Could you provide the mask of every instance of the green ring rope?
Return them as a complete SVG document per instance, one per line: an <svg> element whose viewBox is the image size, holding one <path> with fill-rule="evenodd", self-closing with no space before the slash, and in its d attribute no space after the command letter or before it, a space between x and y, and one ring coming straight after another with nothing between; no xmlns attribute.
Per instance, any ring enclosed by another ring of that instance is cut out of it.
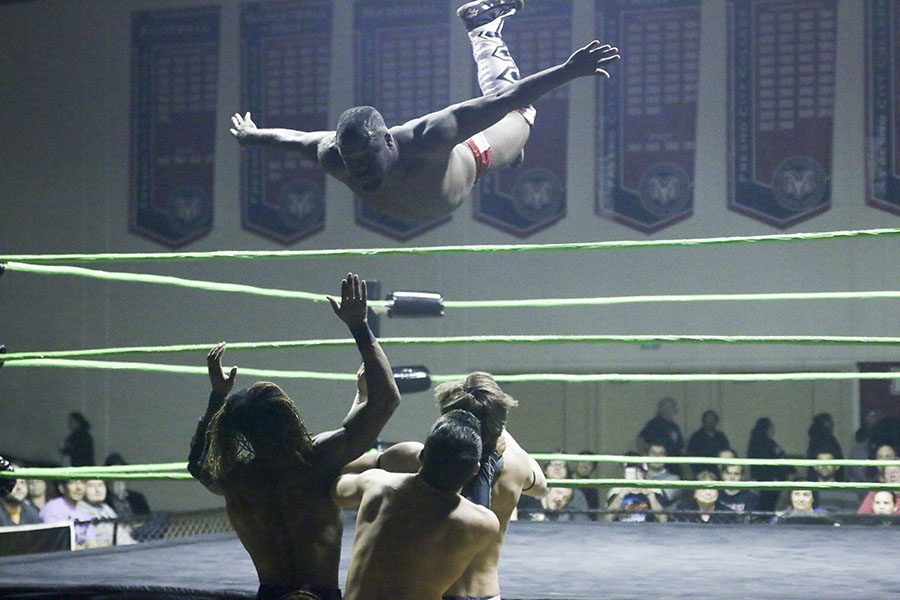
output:
<svg viewBox="0 0 900 600"><path fill-rule="evenodd" d="M834 459L826 460L794 458L779 459L745 458L697 457L673 456L659 457L616 455L590 455L555 453L528 453L533 459L540 461L546 461L557 460L569 462L586 462L628 464L638 463L669 464L699 464L753 466L797 466L810 467L827 465L836 466L872 466L876 467L891 466L900 466L900 459L883 460L861 459Z"/></svg>
<svg viewBox="0 0 900 600"><path fill-rule="evenodd" d="M288 251L221 251L199 252L146 253L43 254L0 255L0 262L17 261L50 263L69 262L157 261L215 259L315 258L431 255L474 253L516 253L617 250L654 248L691 247L718 245L817 241L843 239L890 237L900 234L900 228L881 228L875 229L805 233L661 240L637 240L544 244L468 245L355 249L332 249Z"/></svg>
<svg viewBox="0 0 900 600"><path fill-rule="evenodd" d="M839 300L895 299L900 298L900 290L878 290L874 291L758 293L730 294L688 294L642 295L607 297L494 300L446 300L443 304L445 308L539 308L581 306L601 306L631 304L748 301ZM265 288L242 284L205 281L150 274L104 271L79 267L36 265L10 261L6 266L8 271L44 275L60 275L102 280L135 283L145 283L210 291L323 302L327 301L326 295L312 292ZM386 307L386 302L372 300L369 305Z"/></svg>
<svg viewBox="0 0 900 600"><path fill-rule="evenodd" d="M900 490L900 483L836 482L788 481L747 481L727 482L715 480L710 481L684 480L638 480L610 479L557 479L547 480L548 487L586 488L591 487L615 487L665 489L765 489L781 490L786 489L792 490L799 489L832 489L877 491L884 490L893 491Z"/></svg>
<svg viewBox="0 0 900 600"><path fill-rule="evenodd" d="M794 345L860 345L891 346L900 345L900 337L838 336L741 336L713 335L481 335L476 336L424 337L393 337L379 338L379 343L383 346L506 344L544 345L559 344L647 344L654 343L677 344L716 344L739 345L759 344ZM0 362L11 362L25 359L48 358L69 358L134 354L146 354L207 352L215 343L139 346L50 351L37 351L0 354ZM269 349L324 348L342 348L356 346L352 338L340 339L322 339L258 342L228 342L228 349L232 351Z"/></svg>
<svg viewBox="0 0 900 600"><path fill-rule="evenodd" d="M794 372L790 373L716 373L660 374L615 373L581 374L548 373L495 375L494 379L500 383L545 381L566 382L598 382L603 381L626 382L685 382L708 381L726 382L747 381L790 381L900 379L900 372ZM58 359L25 359L10 362L6 367L48 367L159 372L208 376L207 367L118 361L105 361ZM241 367L238 374L263 378L306 379L336 381L356 381L356 374L299 370L295 371L255 369ZM432 375L431 379L434 383L463 380L466 374L450 375Z"/></svg>

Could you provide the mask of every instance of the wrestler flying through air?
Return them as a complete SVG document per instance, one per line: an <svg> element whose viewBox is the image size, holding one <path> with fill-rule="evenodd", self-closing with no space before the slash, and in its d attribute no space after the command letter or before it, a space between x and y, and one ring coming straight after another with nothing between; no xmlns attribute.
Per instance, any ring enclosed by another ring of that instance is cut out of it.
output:
<svg viewBox="0 0 900 600"><path fill-rule="evenodd" d="M531 104L548 92L576 78L594 75L610 77L604 67L619 59L618 49L595 40L574 52L566 61L522 79L501 35L505 19L522 9L523 0L487 0L466 3L457 11L467 28L478 70L478 80L483 96L462 102L389 128L380 113L371 106L350 108L341 115L336 131L309 132L274 128L257 128L249 113L233 115L231 132L242 145L261 145L300 153L340 181L377 211L406 222L448 214L462 204L477 180L491 170L520 163L536 112Z"/></svg>

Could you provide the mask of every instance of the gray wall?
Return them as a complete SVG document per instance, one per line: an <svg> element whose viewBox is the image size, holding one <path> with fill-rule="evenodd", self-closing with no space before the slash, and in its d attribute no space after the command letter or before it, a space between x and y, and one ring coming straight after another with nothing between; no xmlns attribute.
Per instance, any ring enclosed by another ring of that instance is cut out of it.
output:
<svg viewBox="0 0 900 600"><path fill-rule="evenodd" d="M184 1L99 0L72 2L46 0L0 8L0 103L3 132L0 136L0 246L5 253L161 251L161 247L127 232L130 20L132 10L192 5ZM644 294L896 289L898 241L893 240L607 253L331 260L116 265L110 268L323 292L338 292L338 278L349 269L383 281L386 289L431 289L453 299L568 297ZM12 273L0 279L0 341L15 351L199 342L280 340L346 336L345 329L326 305ZM522 405L511 418L511 427L533 449L625 451L660 395L671 394L682 400L682 427L690 434L708 406L722 411L724 428L741 453L754 418L768 414L775 419L780 442L791 452L803 452L808 421L817 410L830 409L838 420L838 436L849 451L854 424L855 383L803 384L615 385L511 385ZM205 404L208 384L204 377L10 368L0 370L0 448L18 455L56 458L68 410L82 410L93 422L98 458L116 449L133 462L183 461L192 430ZM900 309L889 301L822 301L532 310L455 310L441 320L386 322L382 335L439 335L526 333L662 333L896 335ZM852 369L857 361L898 360L895 348L666 346L650 351L631 346L481 347L388 349L394 365L424 363L435 372L671 371ZM725 1L707 0L704 4L695 216L651 237L661 239L774 233L773 229L726 209L726 56ZM898 226L898 218L864 204L863 2L840 1L832 210L789 231L819 231ZM240 151L227 132L229 115L239 109L238 1L223 0L222 7L215 231L187 249L275 249L274 244L241 230L238 205ZM528 240L539 243L643 238L641 234L593 216L593 81L572 83L568 218ZM354 225L350 193L330 182L326 230L298 245L303 248L380 247L399 244ZM282 382L316 430L336 425L352 399L352 385L292 381ZM275 369L355 370L356 350L229 353L225 362ZM353 102L349 0L335 0L332 118ZM465 205L449 224L413 240L415 245L512 243L520 240L474 221ZM384 434L385 439L420 438L435 416L430 394L409 395ZM181 508L217 504L197 484L139 483L156 507ZM462 100L470 86L469 43L447 4L453 35L453 96ZM577 0L573 47L592 37L593 2ZM203 365L203 353L159 358L159 362Z"/></svg>

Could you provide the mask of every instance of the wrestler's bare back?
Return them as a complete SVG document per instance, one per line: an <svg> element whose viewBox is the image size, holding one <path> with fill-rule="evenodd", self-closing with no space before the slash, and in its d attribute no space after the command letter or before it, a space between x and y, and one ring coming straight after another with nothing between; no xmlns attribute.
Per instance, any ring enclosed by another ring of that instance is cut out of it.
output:
<svg viewBox="0 0 900 600"><path fill-rule="evenodd" d="M325 171L343 183L375 210L404 221L439 217L450 213L463 203L471 192L476 176L476 165L472 152L465 143L453 144L442 143L429 144L426 129L426 116L388 129L398 147L398 160L385 175L379 188L375 190L367 190L351 177L340 156L333 136L324 139L319 146L318 152L319 162Z"/></svg>
<svg viewBox="0 0 900 600"><path fill-rule="evenodd" d="M343 527L341 512L331 498L330 489L335 475L318 471L314 465L298 465L273 471L263 471L252 462L243 467L235 479L223 487L228 515L239 538L253 560L261 584L296 587L306 585L324 588L337 588L339 584L339 567L341 540Z"/></svg>
<svg viewBox="0 0 900 600"><path fill-rule="evenodd" d="M455 494L440 492L428 486L416 475L393 473L376 469L365 472L366 483L357 518L353 557L348 574L345 600L440 600L447 589L459 576L475 555L496 537L499 525L493 513Z"/></svg>

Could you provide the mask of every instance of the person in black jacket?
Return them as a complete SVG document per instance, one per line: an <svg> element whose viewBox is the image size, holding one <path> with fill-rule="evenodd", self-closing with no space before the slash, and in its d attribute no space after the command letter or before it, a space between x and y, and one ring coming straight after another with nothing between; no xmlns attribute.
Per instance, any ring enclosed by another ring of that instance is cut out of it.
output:
<svg viewBox="0 0 900 600"><path fill-rule="evenodd" d="M69 414L68 421L69 428L71 433L67 436L60 451L68 460L69 466L92 466L96 464L94 460L94 446L92 437L90 433L90 424L81 412L74 411Z"/></svg>
<svg viewBox="0 0 900 600"><path fill-rule="evenodd" d="M758 419L751 433L747 453L748 458L781 459L786 457L785 452L773 438L775 430L771 419L765 417ZM789 480L794 473L793 467L787 466L755 465L750 467L752 479L759 481L780 481ZM775 490L761 490L759 508L763 511L774 511L779 493Z"/></svg>

